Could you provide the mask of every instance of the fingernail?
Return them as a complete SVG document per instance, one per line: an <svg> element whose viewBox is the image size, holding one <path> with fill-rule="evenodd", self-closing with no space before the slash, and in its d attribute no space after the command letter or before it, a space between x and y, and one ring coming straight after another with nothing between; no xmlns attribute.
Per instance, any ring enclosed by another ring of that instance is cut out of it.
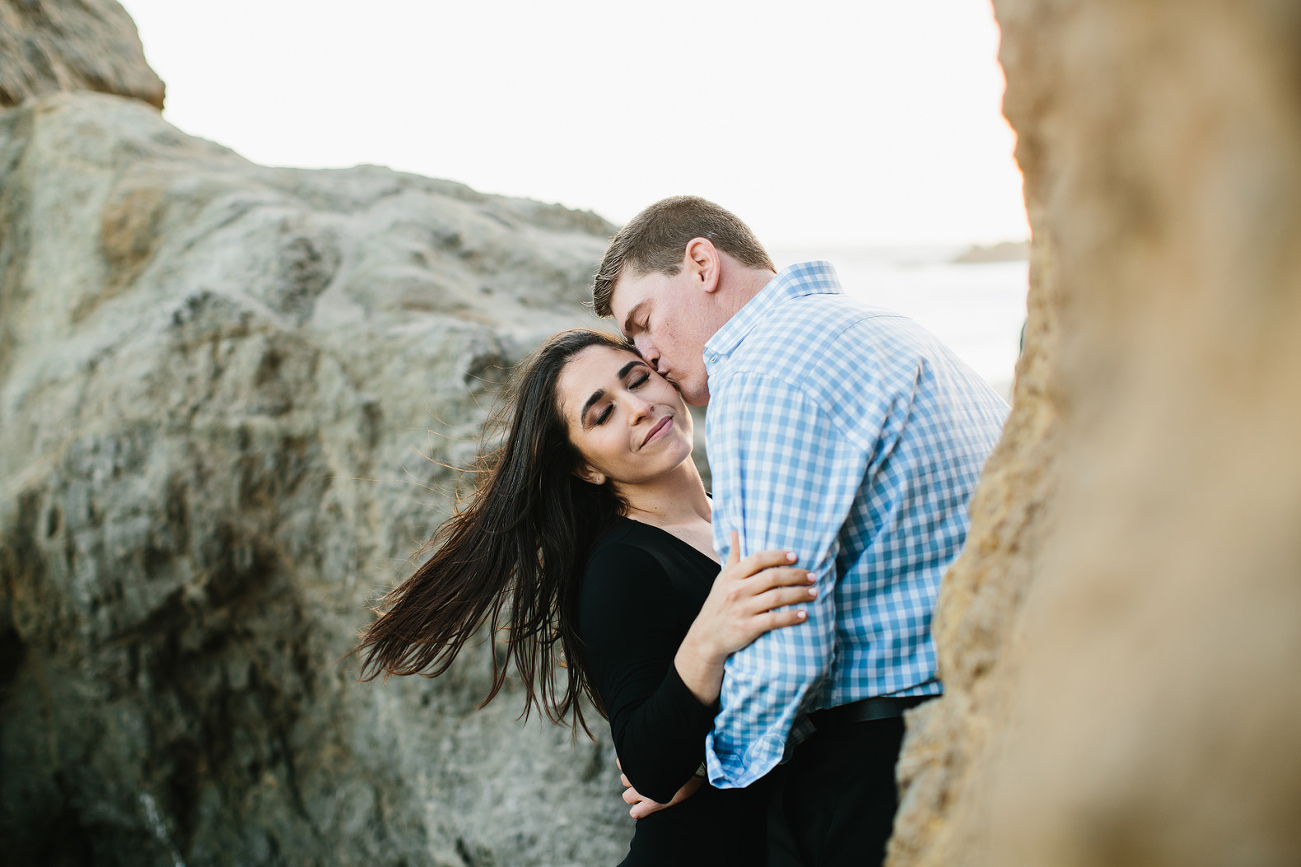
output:
<svg viewBox="0 0 1301 867"><path fill-rule="evenodd" d="M810 597L816 597L817 593L816 588L808 588L808 593Z"/></svg>
<svg viewBox="0 0 1301 867"><path fill-rule="evenodd" d="M816 574L812 572L808 572L806 575L806 581L812 583L816 581Z"/></svg>
<svg viewBox="0 0 1301 867"><path fill-rule="evenodd" d="M797 559L797 555L793 552L787 552L786 556L787 556L788 561L793 562Z"/></svg>
<svg viewBox="0 0 1301 867"><path fill-rule="evenodd" d="M807 617L807 612L802 610L797 612L797 619L801 620L805 620Z"/></svg>

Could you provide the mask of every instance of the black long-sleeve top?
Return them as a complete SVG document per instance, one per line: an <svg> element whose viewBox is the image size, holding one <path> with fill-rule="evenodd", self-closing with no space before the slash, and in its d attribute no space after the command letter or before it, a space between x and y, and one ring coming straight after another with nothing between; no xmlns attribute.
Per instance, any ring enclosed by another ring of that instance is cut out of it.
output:
<svg viewBox="0 0 1301 867"><path fill-rule="evenodd" d="M620 761L631 783L642 795L664 804L691 777L704 759L704 743L716 709L701 704L683 683L673 663L675 654L710 590L719 567L714 560L663 530L622 517L597 543L586 567L577 627L592 680L606 710ZM767 787L761 782L746 789L717 790L705 785L689 800L639 821L627 865L664 862L671 857L677 867L693 864L762 864Z"/></svg>

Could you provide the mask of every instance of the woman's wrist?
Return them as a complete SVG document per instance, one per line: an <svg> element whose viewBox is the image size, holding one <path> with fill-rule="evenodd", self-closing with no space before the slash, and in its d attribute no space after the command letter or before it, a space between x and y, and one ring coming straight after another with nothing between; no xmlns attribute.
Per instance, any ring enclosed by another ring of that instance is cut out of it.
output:
<svg viewBox="0 0 1301 867"><path fill-rule="evenodd" d="M707 707L712 705L718 700L723 674L723 662L712 663L700 650L693 641L690 631L675 655L674 664L680 680L702 705Z"/></svg>
<svg viewBox="0 0 1301 867"><path fill-rule="evenodd" d="M684 650L702 665L708 668L721 668L729 654L717 645L710 630L702 627L697 623L693 622L682 642L680 651Z"/></svg>

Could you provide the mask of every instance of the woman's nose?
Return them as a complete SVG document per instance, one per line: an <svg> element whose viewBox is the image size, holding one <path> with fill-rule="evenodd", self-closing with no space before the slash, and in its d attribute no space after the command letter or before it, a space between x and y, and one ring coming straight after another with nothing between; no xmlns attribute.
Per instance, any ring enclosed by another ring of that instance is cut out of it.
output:
<svg viewBox="0 0 1301 867"><path fill-rule="evenodd" d="M653 408L653 404L637 396L630 396L628 406L630 420L634 423L641 420L652 412Z"/></svg>

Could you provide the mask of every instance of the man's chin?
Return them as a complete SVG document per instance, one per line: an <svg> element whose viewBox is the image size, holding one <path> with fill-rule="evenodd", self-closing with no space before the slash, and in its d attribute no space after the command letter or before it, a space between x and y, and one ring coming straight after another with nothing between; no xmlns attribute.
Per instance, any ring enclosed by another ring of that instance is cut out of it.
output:
<svg viewBox="0 0 1301 867"><path fill-rule="evenodd" d="M707 383L699 388L689 384L685 385L669 377L665 377L688 405L695 407L705 407L709 401L709 392Z"/></svg>
<svg viewBox="0 0 1301 867"><path fill-rule="evenodd" d="M697 391L697 390L686 391L679 389L684 401L689 405L694 407L701 408L706 407L709 402L710 395L707 387Z"/></svg>

